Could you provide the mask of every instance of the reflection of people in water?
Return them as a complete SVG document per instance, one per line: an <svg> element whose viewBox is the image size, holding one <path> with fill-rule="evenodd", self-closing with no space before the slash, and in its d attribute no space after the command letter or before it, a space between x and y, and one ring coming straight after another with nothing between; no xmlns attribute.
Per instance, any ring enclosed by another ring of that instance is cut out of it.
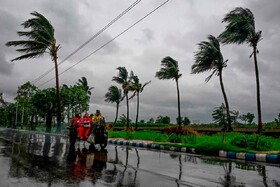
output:
<svg viewBox="0 0 280 187"><path fill-rule="evenodd" d="M99 151L94 153L94 159L93 163L92 168L93 169L98 172L100 172L104 169L106 168L107 156L107 151L103 150L105 151Z"/></svg>
<svg viewBox="0 0 280 187"><path fill-rule="evenodd" d="M67 156L68 165L69 171L69 175L73 177L78 179L83 180L87 177L91 177L94 184L96 180L101 178L103 169L107 168L106 167L107 157L107 151L99 151L92 153L89 152L87 148L84 147L81 151L78 147L77 151L75 150L75 146L70 145L69 152Z"/></svg>
<svg viewBox="0 0 280 187"><path fill-rule="evenodd" d="M76 161L77 156L76 152L74 143L73 145L72 143L69 148L69 153L68 151L67 159L68 163L72 163Z"/></svg>

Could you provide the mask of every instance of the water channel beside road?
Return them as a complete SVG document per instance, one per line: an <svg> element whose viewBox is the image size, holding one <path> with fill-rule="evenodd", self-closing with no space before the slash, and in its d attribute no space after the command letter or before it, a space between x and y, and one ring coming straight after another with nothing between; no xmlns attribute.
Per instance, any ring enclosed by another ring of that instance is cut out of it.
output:
<svg viewBox="0 0 280 187"><path fill-rule="evenodd" d="M90 154L88 150L89 145L81 143L72 148L69 144L68 138L64 137L24 132L5 130L0 130L0 186L18 187L49 186L55 187L74 186L84 187L93 186L135 186L139 187L158 186L162 187L177 186L266 186L280 186L280 166L273 164L249 162L225 159L165 151L153 150L148 150L143 148L109 145L107 147L107 151L98 151Z"/></svg>

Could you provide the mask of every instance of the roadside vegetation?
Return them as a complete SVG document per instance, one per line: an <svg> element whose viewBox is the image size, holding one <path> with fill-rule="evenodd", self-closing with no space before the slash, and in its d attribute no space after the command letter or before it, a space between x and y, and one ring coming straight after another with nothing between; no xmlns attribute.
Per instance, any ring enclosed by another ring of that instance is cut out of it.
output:
<svg viewBox="0 0 280 187"><path fill-rule="evenodd" d="M222 143L223 135L222 133L211 135L191 135L193 134L185 135L181 135L174 133L169 134L153 131L144 130L142 131L133 132L123 131L109 131L109 136L110 138L130 140L148 140L158 144L176 147L187 147L205 151L216 151L220 150L240 152L263 153L273 153L280 154L280 142L279 138L276 138L264 136L260 136L257 145L255 144L258 134L253 134L251 135L233 132L227 134L227 141L224 143Z"/></svg>

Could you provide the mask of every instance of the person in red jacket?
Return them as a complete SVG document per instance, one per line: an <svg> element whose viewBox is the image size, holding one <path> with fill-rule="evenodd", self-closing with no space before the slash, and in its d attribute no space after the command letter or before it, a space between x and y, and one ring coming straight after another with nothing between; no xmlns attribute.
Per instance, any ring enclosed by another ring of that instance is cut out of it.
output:
<svg viewBox="0 0 280 187"><path fill-rule="evenodd" d="M70 130L70 135L69 133L70 139L70 144L73 145L75 144L77 136L78 136L78 129L80 125L79 126L80 121L80 117L79 114L76 114L73 118L71 124L69 124Z"/></svg>
<svg viewBox="0 0 280 187"><path fill-rule="evenodd" d="M78 129L78 138L81 140L86 140L88 137L90 133L91 129L92 119L90 118L88 113L87 113L81 118L80 123L80 125Z"/></svg>
<svg viewBox="0 0 280 187"><path fill-rule="evenodd" d="M80 116L81 115L77 114L73 117L70 127L73 128L77 129L79 126L80 120Z"/></svg>

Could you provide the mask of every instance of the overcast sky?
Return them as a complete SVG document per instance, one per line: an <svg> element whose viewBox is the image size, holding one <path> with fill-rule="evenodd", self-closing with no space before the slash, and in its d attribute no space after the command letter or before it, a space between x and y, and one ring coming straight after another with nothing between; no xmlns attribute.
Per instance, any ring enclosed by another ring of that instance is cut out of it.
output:
<svg viewBox="0 0 280 187"><path fill-rule="evenodd" d="M90 103L90 114L99 108L108 121L113 121L115 114L115 105L106 103L103 97L111 85L118 85L111 79L119 72L115 69L120 66L126 67L128 71L134 71L142 83L152 81L140 95L140 110L139 119L150 119L162 115L170 116L174 123L177 113L177 97L175 80L158 80L154 75L160 68L161 61L164 57L169 56L178 61L182 76L179 80L181 99L181 115L189 117L191 121L198 120L202 123L212 122L211 112L224 102L221 91L218 77L213 77L207 84L203 80L210 74L191 75L191 66L194 62L194 54L197 50L197 44L206 39L209 34L217 36L224 30L225 24L220 23L225 14L237 7L249 8L255 16L256 30L262 30L263 39L258 46L259 51L258 58L260 78L263 122L273 121L280 112L280 65L279 61L280 29L280 0L274 0L210 0L171 0L148 17L109 44L82 61L87 56L126 29L162 3L165 0L143 0L130 11L100 35L83 48L79 52L59 66L59 73L76 64L60 76L60 84L74 85L82 76L86 77L90 86L93 87ZM36 11L44 15L54 25L56 41L62 46L58 54L60 62L105 26L135 1L125 0L94 0L75 1L71 0L24 0L0 0L0 92L4 92L4 99L11 102L16 94L18 87L28 81L33 81L54 66L48 53L38 59L9 62L13 58L20 55L13 46L9 48L4 45L7 41L20 39L15 32L23 29L20 24L31 17L30 13ZM228 65L223 72L224 84L231 110L237 110L242 114L250 112L255 114L255 122L257 118L255 73L253 59L249 58L253 50L245 44L239 46L235 45L221 46L224 59L228 59ZM35 84L41 89L49 87L55 87L55 80L44 83L54 77L54 70ZM130 100L131 118L135 122L136 99ZM126 114L126 106L124 102L120 105L120 114Z"/></svg>

